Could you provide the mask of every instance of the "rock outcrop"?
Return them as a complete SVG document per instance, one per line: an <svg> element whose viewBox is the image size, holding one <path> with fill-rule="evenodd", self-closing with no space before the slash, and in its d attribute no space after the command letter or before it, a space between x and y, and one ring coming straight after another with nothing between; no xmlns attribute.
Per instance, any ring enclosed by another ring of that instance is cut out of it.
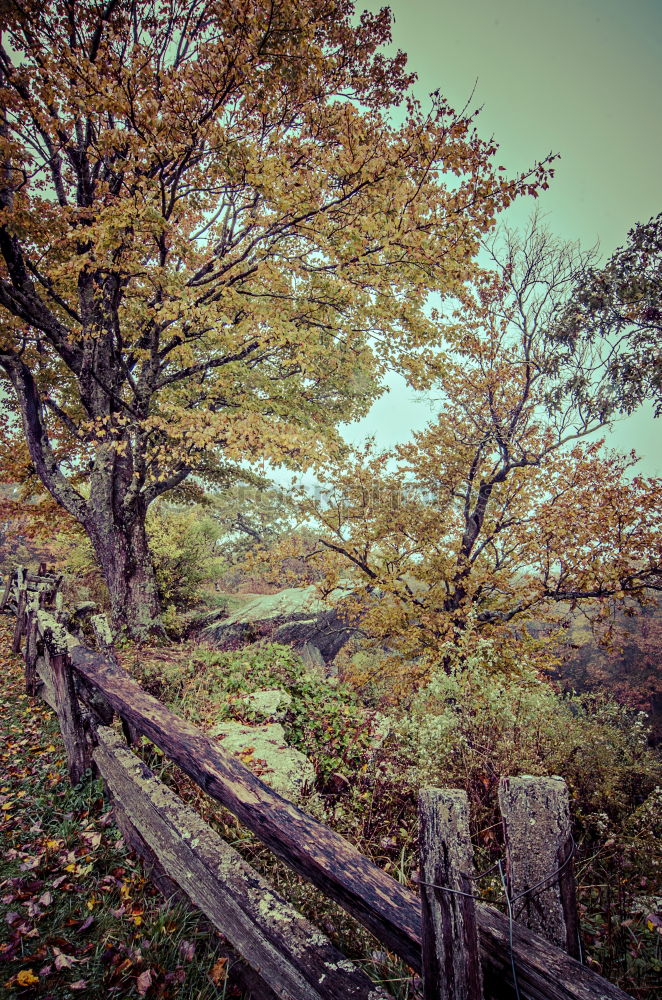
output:
<svg viewBox="0 0 662 1000"><path fill-rule="evenodd" d="M224 749L238 758L275 791L294 802L300 801L303 796L311 792L314 786L316 775L313 765L304 754L287 744L285 732L282 724L292 703L292 696L286 691L276 688L259 690L243 697L237 705L242 715L247 711L259 720L255 725L233 720L224 721L211 728L210 734L220 741Z"/></svg>
<svg viewBox="0 0 662 1000"><path fill-rule="evenodd" d="M242 700L242 705L253 715L260 719L278 722L283 721L292 703L292 697L289 692L278 689L264 689L245 696Z"/></svg>
<svg viewBox="0 0 662 1000"><path fill-rule="evenodd" d="M345 643L352 637L354 630L336 604L352 594L350 590L338 588L325 599L321 599L315 585L303 588L288 588L274 594L258 595L245 595L246 599L241 607L231 612L220 611L198 623L197 633L200 638L221 649L230 648L265 637L272 641L294 646L297 650L308 646L307 655L311 657L313 646L326 664L332 660Z"/></svg>

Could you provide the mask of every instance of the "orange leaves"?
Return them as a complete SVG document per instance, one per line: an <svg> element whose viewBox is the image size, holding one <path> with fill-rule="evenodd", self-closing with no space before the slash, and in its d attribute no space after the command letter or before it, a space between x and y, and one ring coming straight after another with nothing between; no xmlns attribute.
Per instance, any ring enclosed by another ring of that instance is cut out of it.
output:
<svg viewBox="0 0 662 1000"><path fill-rule="evenodd" d="M33 971L30 967L29 969L20 971L16 977L17 984L21 987L27 987L39 983L39 978L34 975Z"/></svg>
<svg viewBox="0 0 662 1000"><path fill-rule="evenodd" d="M218 986L224 982L227 974L227 958L219 958L214 964L210 972L210 977L213 983Z"/></svg>
<svg viewBox="0 0 662 1000"><path fill-rule="evenodd" d="M643 600L647 586L659 583L661 571L660 483L633 474L636 456L610 456L592 436L606 424L598 400L589 399L590 376L579 367L568 380L568 357L548 335L551 322L578 266L575 248L561 248L534 223L529 235L505 241L506 262L495 253L496 272L479 278L475 294L467 290L451 323L437 317L445 355L424 350L409 370L413 385L434 388L440 395L437 418L408 443L381 455L369 447L328 468L323 475L326 497L304 501L303 509L316 518L323 548L333 552L335 578L349 577L365 594L361 629L377 642L394 647L407 656L425 656L473 621L475 626L510 635L516 623L536 619L554 621L561 601Z"/></svg>

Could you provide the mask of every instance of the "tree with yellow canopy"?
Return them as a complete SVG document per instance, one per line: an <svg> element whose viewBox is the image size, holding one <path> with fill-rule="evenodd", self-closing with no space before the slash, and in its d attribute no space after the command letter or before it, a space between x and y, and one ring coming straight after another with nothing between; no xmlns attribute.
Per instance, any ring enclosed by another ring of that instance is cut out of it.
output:
<svg viewBox="0 0 662 1000"><path fill-rule="evenodd" d="M511 198L545 180L545 168L509 181L493 165L495 146L476 137L471 117L455 114L437 94L425 111L412 98L403 54L387 57L381 50L390 39L390 11L357 16L350 0L174 0L170 3L129 0L12 0L2 5L0 63L0 365L29 453L30 468L57 503L86 530L108 583L114 627L140 637L155 627L159 608L145 532L148 505L189 478L227 481L240 462L262 460L302 469L335 452L338 422L364 415L377 394L383 368L431 337L424 307L430 286L455 295L471 271L479 240Z"/></svg>

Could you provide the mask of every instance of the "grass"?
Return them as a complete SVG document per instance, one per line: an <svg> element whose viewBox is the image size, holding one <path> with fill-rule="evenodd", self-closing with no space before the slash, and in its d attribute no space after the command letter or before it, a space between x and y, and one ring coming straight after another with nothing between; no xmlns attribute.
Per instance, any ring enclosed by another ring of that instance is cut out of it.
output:
<svg viewBox="0 0 662 1000"><path fill-rule="evenodd" d="M167 903L145 880L139 861L128 852L116 828L100 782L90 778L74 789L70 785L56 719L48 707L24 695L21 658L0 653L0 729L2 737L0 800L0 966L0 996L68 1000L72 998L175 998L179 1000L229 1000L242 995L226 981L226 963L218 938L201 926L198 918L184 907ZM0 619L0 649L8 649L11 641L8 621Z"/></svg>

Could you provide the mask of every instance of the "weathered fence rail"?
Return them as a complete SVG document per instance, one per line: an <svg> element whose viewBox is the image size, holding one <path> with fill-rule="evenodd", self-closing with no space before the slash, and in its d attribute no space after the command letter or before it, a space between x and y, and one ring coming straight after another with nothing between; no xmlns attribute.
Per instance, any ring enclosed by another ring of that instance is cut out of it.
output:
<svg viewBox="0 0 662 1000"><path fill-rule="evenodd" d="M18 645L24 635L27 692L43 697L57 712L67 753L70 776L75 783L94 762L116 802L119 825L128 824L135 833L132 843L142 845L186 895L210 919L268 985L264 994L305 1000L364 997L374 1000L387 995L264 883L203 821L152 775L110 725L117 714L127 732L147 737L216 801L222 804L283 861L341 906L416 971L422 972L420 896L390 877L343 838L268 787L210 737L144 691L107 653L89 648L63 627L61 610L55 615L43 606L54 599L58 581L41 567L38 575L17 571L4 587L0 609L15 613ZM627 995L542 936L472 898L473 914L464 912L464 923L477 925L482 975L473 975L471 996L508 1000L518 994L522 1000L626 1000ZM428 974L425 999L452 995L443 984L432 986ZM423 873L421 889L426 914L431 906ZM463 941L447 941L449 954ZM446 883L435 888L453 893L453 886ZM577 934L565 924L559 934ZM568 904L567 884L560 891Z"/></svg>

